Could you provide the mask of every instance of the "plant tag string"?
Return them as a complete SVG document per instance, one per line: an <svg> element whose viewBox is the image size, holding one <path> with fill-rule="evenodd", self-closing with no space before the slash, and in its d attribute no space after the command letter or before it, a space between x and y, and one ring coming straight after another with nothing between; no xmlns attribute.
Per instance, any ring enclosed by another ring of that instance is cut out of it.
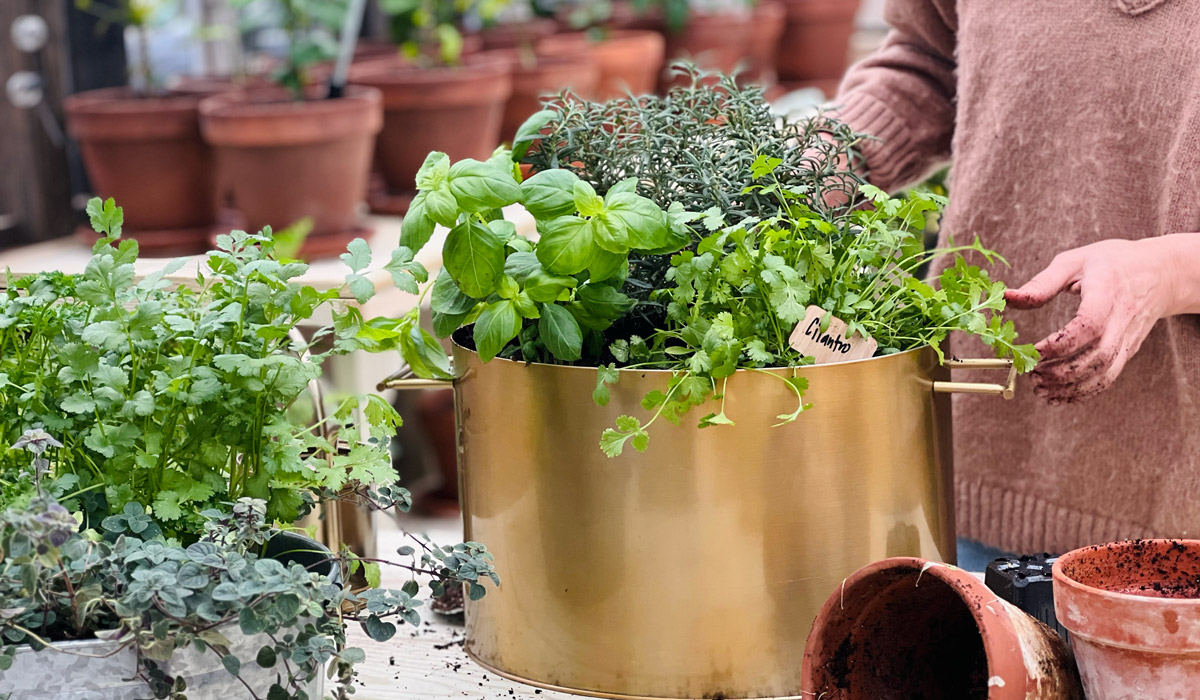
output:
<svg viewBox="0 0 1200 700"><path fill-rule="evenodd" d="M790 346L805 355L813 357L815 365L871 358L877 349L877 343L873 338L856 333L853 337L847 335L847 324L836 316L831 318L827 329L821 330L821 322L827 311L817 306L811 305L806 308L806 315L795 328L789 339Z"/></svg>

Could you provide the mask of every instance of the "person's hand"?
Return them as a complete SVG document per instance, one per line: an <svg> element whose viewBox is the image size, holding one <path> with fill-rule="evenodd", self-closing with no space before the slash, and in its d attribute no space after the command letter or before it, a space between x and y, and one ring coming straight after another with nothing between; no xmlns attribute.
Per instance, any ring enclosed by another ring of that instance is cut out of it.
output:
<svg viewBox="0 0 1200 700"><path fill-rule="evenodd" d="M1035 344L1042 358L1032 375L1035 382L1034 391L1053 405L1087 398L1111 387L1128 361L1138 350L1156 322L1162 318L1183 311L1177 308L1179 297L1178 260L1172 259L1182 252L1172 245L1175 235L1136 241L1108 240L1064 252L1056 256L1049 266L1020 288L1007 291L1005 296L1010 306L1017 309L1031 309L1041 307L1066 289L1081 296L1077 315L1065 327Z"/></svg>

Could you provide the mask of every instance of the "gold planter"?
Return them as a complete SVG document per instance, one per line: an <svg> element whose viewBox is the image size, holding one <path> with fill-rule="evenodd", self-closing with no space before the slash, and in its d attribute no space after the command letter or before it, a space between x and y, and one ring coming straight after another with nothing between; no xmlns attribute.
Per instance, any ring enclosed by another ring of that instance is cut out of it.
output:
<svg viewBox="0 0 1200 700"><path fill-rule="evenodd" d="M486 543L504 583L467 609L467 651L476 661L503 676L542 687L612 698L801 698L801 662L810 625L824 601L845 577L868 563L894 555L952 561L955 553L949 390L1012 395L1009 386L950 383L932 349L795 370L811 382L805 398L813 407L792 424L774 428L775 416L795 410L795 396L776 378L741 370L728 380L725 410L736 426L694 427L701 413L690 414L680 427L659 420L651 429L650 449L609 459L598 448L601 432L621 414L645 415L639 401L649 389L665 389L667 372L624 370L607 407L592 404L596 370L495 360L483 365L474 352L454 346L462 503L467 539ZM1005 362L980 360L974 366L1009 368Z"/></svg>

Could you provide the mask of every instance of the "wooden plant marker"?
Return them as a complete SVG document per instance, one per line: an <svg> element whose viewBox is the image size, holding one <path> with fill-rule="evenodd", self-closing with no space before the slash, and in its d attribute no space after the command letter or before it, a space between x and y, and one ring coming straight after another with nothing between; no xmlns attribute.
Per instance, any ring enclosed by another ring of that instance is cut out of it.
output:
<svg viewBox="0 0 1200 700"><path fill-rule="evenodd" d="M856 333L853 337L847 337L847 324L836 316L831 319L828 329L824 332L820 331L821 320L827 312L814 304L806 308L806 315L795 328L789 340L790 346L807 356L813 356L815 365L864 359L872 357L877 349L877 342L872 338L862 336Z"/></svg>

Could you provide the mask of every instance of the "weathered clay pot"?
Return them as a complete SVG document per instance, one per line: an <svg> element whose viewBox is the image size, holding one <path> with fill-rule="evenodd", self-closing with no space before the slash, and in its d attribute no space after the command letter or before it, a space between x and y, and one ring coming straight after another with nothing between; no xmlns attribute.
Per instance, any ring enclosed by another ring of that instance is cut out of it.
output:
<svg viewBox="0 0 1200 700"><path fill-rule="evenodd" d="M803 694L828 700L1021 700L1084 700L1069 648L1059 636L1028 615L996 597L976 576L953 566L912 558L892 558L867 566L846 579L819 611L804 653Z"/></svg>
<svg viewBox="0 0 1200 700"><path fill-rule="evenodd" d="M568 89L580 98L589 99L593 97L599 77L597 66L589 53L534 55L532 65L526 65L514 50L513 60L512 93L506 103L501 131L502 140L511 140L522 123L531 115L541 109L544 97L557 95Z"/></svg>
<svg viewBox="0 0 1200 700"><path fill-rule="evenodd" d="M769 88L775 84L778 78L775 65L778 48L787 20L787 8L777 0L764 0L756 5L753 11L752 19L755 30L755 35L749 46L748 62L749 66L744 77L745 81Z"/></svg>
<svg viewBox="0 0 1200 700"><path fill-rule="evenodd" d="M861 0L781 0L787 8L787 19L776 58L776 67L781 80L794 82L837 81L847 68L850 39L854 31L856 16Z"/></svg>
<svg viewBox="0 0 1200 700"><path fill-rule="evenodd" d="M1200 540L1143 540L1100 545L1077 550L1059 558L1053 568L1056 613L1059 621L1069 632L1088 700L1185 700L1200 696Z"/></svg>
<svg viewBox="0 0 1200 700"><path fill-rule="evenodd" d="M657 32L646 30L617 30L609 33L596 42L585 33L580 32L557 35L543 40L536 45L538 53L544 55L555 55L590 54L598 69L598 82L594 94L596 99L602 101L621 97L630 92L636 95L654 92L665 55L665 39Z"/></svg>
<svg viewBox="0 0 1200 700"><path fill-rule="evenodd" d="M399 62L376 62L354 67L351 72L351 83L378 89L383 95L384 120L377 145L375 162L383 177L387 192L372 193L370 201L373 211L404 214L415 185L415 175L429 151L443 151L454 161L466 158L485 159L499 145L505 104L512 92L512 64L505 53L482 52L465 58L461 66L420 68Z"/></svg>
<svg viewBox="0 0 1200 700"><path fill-rule="evenodd" d="M559 27L554 19L538 18L527 21L502 24L484 29L479 34L485 50L506 49L512 49L522 47L532 48L539 40L555 34Z"/></svg>
<svg viewBox="0 0 1200 700"><path fill-rule="evenodd" d="M125 234L138 240L144 253L203 252L216 218L212 151L201 137L197 107L201 98L195 95L174 95L159 97L138 97L126 88L109 88L72 95L65 100L68 131L76 139L95 194L103 198L113 197L125 210Z"/></svg>
<svg viewBox="0 0 1200 700"><path fill-rule="evenodd" d="M661 74L659 86L664 91L674 85L686 82L686 78L673 74L669 69L670 63L678 59L688 59L702 69L727 73L748 67L752 43L761 39L757 32L751 12L710 14L691 12L685 26L677 32L668 31L666 35L666 53L668 68Z"/></svg>
<svg viewBox="0 0 1200 700"><path fill-rule="evenodd" d="M382 102L378 90L351 87L341 99L293 101L281 91L263 90L212 96L199 104L204 138L216 149L221 196L236 209L245 228L254 232L268 225L277 230L308 216L314 225L301 253L307 255L343 248L352 238L362 235L357 209L365 194L374 139L382 124Z"/></svg>

